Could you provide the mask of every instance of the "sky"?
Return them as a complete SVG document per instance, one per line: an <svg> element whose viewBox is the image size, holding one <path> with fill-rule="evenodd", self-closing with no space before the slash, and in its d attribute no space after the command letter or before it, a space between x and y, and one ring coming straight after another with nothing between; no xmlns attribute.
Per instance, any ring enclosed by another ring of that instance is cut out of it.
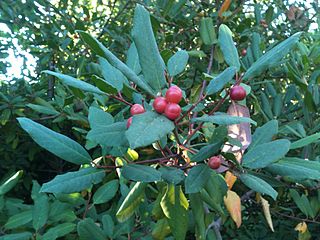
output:
<svg viewBox="0 0 320 240"><path fill-rule="evenodd" d="M2 80L6 80L14 78L20 78L25 70L23 68L23 58L21 57L16 57L14 53L15 51L19 54L25 55L27 57L27 61L26 63L27 67L30 71L32 73L36 66L36 59L29 53L28 52L21 49L16 39L13 39L13 44L14 42L15 49L10 49L8 52L9 55L6 60L8 60L11 64L11 68L10 66L7 70L7 74L6 75L0 74L0 83ZM291 3L296 2L296 3L303 2L308 6L312 2L314 1L310 0L305 0L307 1L299 0L292 0L288 1ZM8 27L4 24L0 22L0 31L8 32L10 31ZM317 29L318 27L316 23L312 24L311 29Z"/></svg>

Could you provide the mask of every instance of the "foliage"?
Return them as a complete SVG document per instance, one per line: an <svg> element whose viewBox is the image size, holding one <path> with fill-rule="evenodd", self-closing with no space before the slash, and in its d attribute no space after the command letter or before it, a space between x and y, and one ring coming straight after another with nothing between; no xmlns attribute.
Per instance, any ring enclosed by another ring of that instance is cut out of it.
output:
<svg viewBox="0 0 320 240"><path fill-rule="evenodd" d="M318 8L315 3L311 7L316 14L310 16L304 5L290 6L286 1L252 4L245 1L228 1L212 3L189 1L110 1L105 6L102 1L59 1L55 4L42 0L26 2L6 1L0 3L1 20L11 31L0 36L6 40L0 50L3 57L12 45L11 39L16 39L21 46L31 51L38 63L35 75L29 72L24 73L29 82L14 78L1 84L0 104L1 122L0 174L4 176L0 185L0 239L165 239L275 239L290 238L309 239L318 235L320 165L319 160L319 117L316 110L319 105L319 31L307 31L315 18L319 21ZM173 122L152 109L152 103L156 95L164 95L171 83L183 89L182 115ZM240 83L246 90L248 98L237 103L229 99L229 88ZM133 103L142 104L147 112L133 116L132 124L127 128L126 123ZM222 166L218 170L209 169L206 159L217 154L222 160ZM0 71L6 74L7 64L5 59L0 66ZM246 49L245 56L239 53Z"/></svg>

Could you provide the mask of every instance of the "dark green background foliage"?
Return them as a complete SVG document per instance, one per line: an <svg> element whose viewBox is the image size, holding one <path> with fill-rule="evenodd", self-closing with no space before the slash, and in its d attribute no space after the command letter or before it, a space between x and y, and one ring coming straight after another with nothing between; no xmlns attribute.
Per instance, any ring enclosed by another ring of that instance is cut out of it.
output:
<svg viewBox="0 0 320 240"><path fill-rule="evenodd" d="M152 1L92 0L73 1L21 0L1 0L0 5L0 22L10 30L0 32L0 239L244 239L311 239L319 237L320 184L319 141L320 118L318 112L320 104L319 84L320 80L320 37L318 25L320 18L318 0L308 5L291 1L234 1L226 8L227 1L156 0ZM223 176L208 168L206 162L208 157L220 153L225 142L242 147L239 139L231 139L227 134L228 124L251 123L252 142L239 165L232 153L223 153L232 172L239 177L232 189L242 198L242 225L238 229L223 202L227 189ZM179 128L170 120L152 111L152 99L159 92L166 93L167 81L170 77L184 92L184 100L180 103L183 114L196 104L191 122L186 117ZM242 104L247 106L251 116L239 118L226 115L231 102L228 97L228 90L240 76L248 94ZM20 77L9 76L8 70L14 62L7 58L9 49L23 59L23 71ZM126 130L126 120L130 116L127 102L144 104L147 112L134 117L130 129ZM274 231L270 230L261 206L254 193L259 192L269 202ZM301 234L294 230L295 226L304 221L309 230ZM226 100L214 116L209 113L224 96ZM190 137L188 126L195 127L205 124L203 128ZM36 61L35 69L29 67L27 51ZM165 164L170 158L177 159L175 163ZM186 163L188 159L197 166L191 167ZM166 68L167 80L163 74Z"/></svg>

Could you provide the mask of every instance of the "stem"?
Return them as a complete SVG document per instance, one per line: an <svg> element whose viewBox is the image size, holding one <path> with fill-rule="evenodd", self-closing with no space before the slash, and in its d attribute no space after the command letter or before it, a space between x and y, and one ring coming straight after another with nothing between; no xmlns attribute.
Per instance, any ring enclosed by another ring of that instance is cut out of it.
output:
<svg viewBox="0 0 320 240"><path fill-rule="evenodd" d="M128 102L122 97L121 97L114 95L110 95L108 96L119 101L129 106L132 106L133 104Z"/></svg>
<svg viewBox="0 0 320 240"><path fill-rule="evenodd" d="M88 192L88 198L86 204L85 210L83 215L83 219L87 218L86 217L86 215L89 209L90 205L90 203L89 205L92 195L92 193L90 192Z"/></svg>
<svg viewBox="0 0 320 240"><path fill-rule="evenodd" d="M229 91L228 93L226 93L225 97L219 101L217 105L207 114L210 115L211 115L217 111L218 111L221 106L229 95ZM187 138L184 142L185 145L192 137L195 133L201 129L204 123L203 121L202 123L200 123L196 129L192 131L192 132Z"/></svg>

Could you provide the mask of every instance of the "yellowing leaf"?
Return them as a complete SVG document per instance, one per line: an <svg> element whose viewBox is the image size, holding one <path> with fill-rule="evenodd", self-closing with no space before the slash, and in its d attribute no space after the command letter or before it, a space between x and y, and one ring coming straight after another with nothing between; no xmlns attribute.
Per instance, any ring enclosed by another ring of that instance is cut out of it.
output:
<svg viewBox="0 0 320 240"><path fill-rule="evenodd" d="M231 217L236 224L238 229L240 227L242 222L241 211L241 200L239 196L234 192L228 189L227 194L224 198L224 203Z"/></svg>
<svg viewBox="0 0 320 240"><path fill-rule="evenodd" d="M229 189L230 190L231 190L234 184L237 179L237 178L234 174L229 171L227 171L225 175L225 180Z"/></svg>
<svg viewBox="0 0 320 240"><path fill-rule="evenodd" d="M307 228L307 224L304 222L300 222L302 223L297 224L295 228L295 230L300 232L301 233L305 233L308 229Z"/></svg>
<svg viewBox="0 0 320 240"><path fill-rule="evenodd" d="M270 228L272 231L273 233L274 231L273 224L270 212L270 207L269 202L265 199L259 194L257 194L258 202L262 202L261 203L263 209L264 215Z"/></svg>
<svg viewBox="0 0 320 240"><path fill-rule="evenodd" d="M219 17L222 17L222 14L229 9L230 5L232 1L230 0L225 0L222 5L218 13Z"/></svg>

